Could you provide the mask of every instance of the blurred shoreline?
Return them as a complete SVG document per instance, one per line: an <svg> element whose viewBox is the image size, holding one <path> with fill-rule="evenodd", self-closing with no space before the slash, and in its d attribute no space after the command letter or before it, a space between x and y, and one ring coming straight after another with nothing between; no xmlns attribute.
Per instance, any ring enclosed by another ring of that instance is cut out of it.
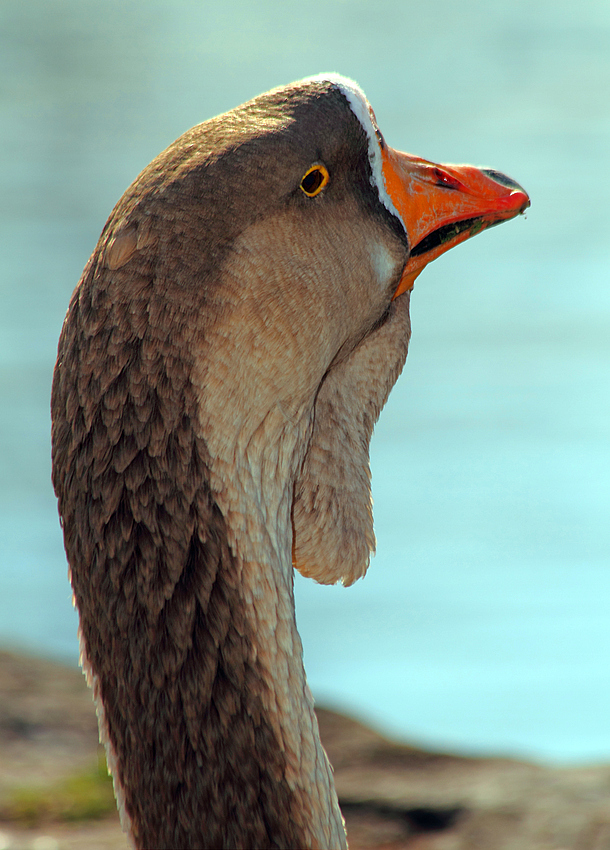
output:
<svg viewBox="0 0 610 850"><path fill-rule="evenodd" d="M429 751L389 740L363 724L325 708L317 708L321 734L335 773L336 784L352 850L507 850L518 847L522 850L600 850L610 847L610 765L571 767L548 767L505 758L471 758ZM121 831L107 779L101 775L93 804L87 784L87 802L79 813L74 808L82 794L82 778L95 773L99 752L95 710L79 669L12 651L0 651L0 847L4 850L125 850L129 844ZM59 805L57 788L75 798Z"/></svg>

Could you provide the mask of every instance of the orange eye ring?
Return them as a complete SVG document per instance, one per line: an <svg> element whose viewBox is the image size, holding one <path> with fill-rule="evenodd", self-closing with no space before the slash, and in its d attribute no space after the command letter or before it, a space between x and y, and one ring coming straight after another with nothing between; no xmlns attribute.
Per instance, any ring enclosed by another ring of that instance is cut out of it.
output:
<svg viewBox="0 0 610 850"><path fill-rule="evenodd" d="M329 181L330 177L329 173L324 165L317 163L309 168L303 176L300 184L300 188L307 197L314 197L319 194Z"/></svg>

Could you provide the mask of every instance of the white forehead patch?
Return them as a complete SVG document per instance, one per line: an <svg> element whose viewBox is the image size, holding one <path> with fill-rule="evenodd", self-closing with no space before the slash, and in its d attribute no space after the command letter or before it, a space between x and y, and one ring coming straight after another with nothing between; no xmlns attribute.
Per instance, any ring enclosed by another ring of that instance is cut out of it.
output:
<svg viewBox="0 0 610 850"><path fill-rule="evenodd" d="M329 73L316 75L301 82L322 81L329 82L341 91L346 98L354 114L367 134L368 142L368 152L372 175L372 180L378 192L380 200L389 211L399 219L406 233L406 228L400 215L387 191L382 169L382 156L380 144L377 137L369 109L369 103L363 91L355 81L338 74Z"/></svg>

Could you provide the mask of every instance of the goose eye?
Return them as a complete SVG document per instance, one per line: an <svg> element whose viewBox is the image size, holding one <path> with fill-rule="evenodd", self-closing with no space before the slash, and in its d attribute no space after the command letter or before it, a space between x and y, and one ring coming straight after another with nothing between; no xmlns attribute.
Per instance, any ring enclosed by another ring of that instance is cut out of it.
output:
<svg viewBox="0 0 610 850"><path fill-rule="evenodd" d="M322 190L329 180L329 173L325 166L318 164L308 169L301 181L300 186L301 190L309 197L314 197Z"/></svg>

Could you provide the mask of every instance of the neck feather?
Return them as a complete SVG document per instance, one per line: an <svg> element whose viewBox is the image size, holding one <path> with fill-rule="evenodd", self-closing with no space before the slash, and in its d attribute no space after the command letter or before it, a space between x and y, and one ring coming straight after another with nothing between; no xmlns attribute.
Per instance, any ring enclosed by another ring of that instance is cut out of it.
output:
<svg viewBox="0 0 610 850"><path fill-rule="evenodd" d="M237 472L244 475L244 487L225 491L220 484L229 455L220 451L217 465L211 464L211 448L194 426L201 413L179 329L152 345L113 313L121 309L120 299L86 288L75 295L62 335L53 391L53 447L54 477L81 626L83 663L97 700L101 734L106 743L124 824L138 848L345 847L345 837L329 767L320 743L304 672L295 622L290 562L289 477L290 440L279 453L280 487L265 488L271 456L257 458L245 449ZM102 308L113 326L111 347L98 318Z"/></svg>
<svg viewBox="0 0 610 850"><path fill-rule="evenodd" d="M222 411L229 419L232 414L229 399L211 398L209 383L199 396L199 429L211 455L209 479L214 498L227 522L227 541L240 573L240 616L250 636L246 663L257 670L256 688L260 691L265 717L283 761L281 780L294 796L289 817L302 830L301 847L341 848L346 846L343 821L339 808L330 766L320 740L317 723L303 665L302 648L296 625L293 585L291 513L296 473L301 464L311 431L311 415L290 416L278 405L227 439L227 430L209 415L209 410Z"/></svg>

